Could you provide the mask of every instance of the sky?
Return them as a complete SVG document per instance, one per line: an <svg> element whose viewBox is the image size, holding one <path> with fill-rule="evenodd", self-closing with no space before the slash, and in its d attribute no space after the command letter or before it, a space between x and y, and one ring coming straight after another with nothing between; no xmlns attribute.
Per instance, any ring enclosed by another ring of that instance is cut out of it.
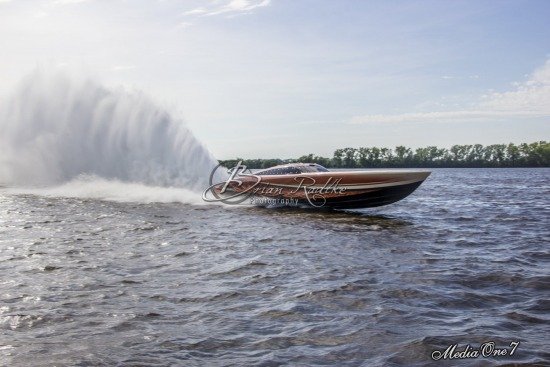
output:
<svg viewBox="0 0 550 367"><path fill-rule="evenodd" d="M402 145L416 147L432 145L518 143L550 139L550 1L506 0L445 1L257 0L0 0L0 96L6 96L19 80L37 68L67 68L96 78L107 85L141 90L182 117L193 132L219 159L242 158L289 158L309 154L331 156L336 148L370 146L391 147Z"/></svg>

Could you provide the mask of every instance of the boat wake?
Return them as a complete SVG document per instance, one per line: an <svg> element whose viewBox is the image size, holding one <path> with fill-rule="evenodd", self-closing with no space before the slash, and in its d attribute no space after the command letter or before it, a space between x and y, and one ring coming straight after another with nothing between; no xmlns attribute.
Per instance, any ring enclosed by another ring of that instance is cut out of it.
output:
<svg viewBox="0 0 550 367"><path fill-rule="evenodd" d="M56 198L60 197L67 198L93 199L120 202L153 203L181 203L198 205L202 205L206 204L197 192L183 188L173 187L152 186L139 183L128 182L124 182L117 180L109 180L94 176L80 176L68 182L57 185L41 187L8 187L0 190L2 193L14 195L37 195L47 197Z"/></svg>
<svg viewBox="0 0 550 367"><path fill-rule="evenodd" d="M24 79L17 87L14 94L0 106L0 184L9 187L11 192L24 192L56 196L71 196L110 199L122 201L185 201L192 196L192 202L200 202L200 195L195 195L207 186L209 174L217 162L210 152L193 135L182 120L156 104L141 92L107 88L90 79L72 77L63 72L36 70Z"/></svg>

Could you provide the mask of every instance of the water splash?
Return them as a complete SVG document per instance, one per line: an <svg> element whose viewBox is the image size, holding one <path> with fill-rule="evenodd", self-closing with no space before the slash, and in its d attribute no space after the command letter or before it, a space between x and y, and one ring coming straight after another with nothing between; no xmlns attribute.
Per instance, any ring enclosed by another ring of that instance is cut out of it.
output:
<svg viewBox="0 0 550 367"><path fill-rule="evenodd" d="M158 186L184 188L195 191L201 190L206 187L210 172L217 162L205 147L195 138L182 121L155 104L143 93L108 89L90 79L74 78L65 73L37 70L23 80L17 88L13 96L0 107L0 183L11 186L52 185L64 183L83 175L90 175L112 180Z"/></svg>
<svg viewBox="0 0 550 367"><path fill-rule="evenodd" d="M184 188L151 186L138 183L124 182L112 179L108 180L93 176L81 176L68 182L53 186L43 187L12 187L0 189L0 194L23 195L36 195L44 197L57 198L61 197L66 198L78 198L102 200L119 202L148 203L172 203L177 202L186 204L201 205L208 204L203 201L198 193Z"/></svg>

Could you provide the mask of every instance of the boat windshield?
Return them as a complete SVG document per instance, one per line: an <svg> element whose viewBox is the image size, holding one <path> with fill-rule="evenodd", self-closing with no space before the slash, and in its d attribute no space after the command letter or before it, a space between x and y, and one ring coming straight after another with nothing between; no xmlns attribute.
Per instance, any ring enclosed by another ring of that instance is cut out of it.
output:
<svg viewBox="0 0 550 367"><path fill-rule="evenodd" d="M300 168L302 168L302 172L329 172L329 170L322 166L318 164L307 164Z"/></svg>
<svg viewBox="0 0 550 367"><path fill-rule="evenodd" d="M261 171L254 174L258 175L277 175L296 174L300 174L303 172L297 167L278 167L280 168L267 169L269 170Z"/></svg>
<svg viewBox="0 0 550 367"><path fill-rule="evenodd" d="M320 165L316 164L305 164L303 165L290 166L282 167L276 167L255 173L257 175L279 175L296 174L316 172L328 172L328 169Z"/></svg>

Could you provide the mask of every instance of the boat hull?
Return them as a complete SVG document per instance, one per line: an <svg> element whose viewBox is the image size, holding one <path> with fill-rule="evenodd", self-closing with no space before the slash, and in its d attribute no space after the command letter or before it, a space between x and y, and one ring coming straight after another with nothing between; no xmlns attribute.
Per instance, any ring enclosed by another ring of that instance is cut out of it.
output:
<svg viewBox="0 0 550 367"><path fill-rule="evenodd" d="M335 209L351 209L377 207L394 203L405 198L414 192L422 183L422 181L418 182L401 185L377 188L370 191L356 194L351 193L348 195L342 197L328 198L325 203L323 200L313 200L314 206L320 206ZM302 205L312 205L308 200L299 200L298 202Z"/></svg>
<svg viewBox="0 0 550 367"><path fill-rule="evenodd" d="M249 198L254 198L254 203L262 203L258 198L264 198L266 203L306 206L322 208L347 209L377 207L393 203L403 199L415 191L430 174L430 172L395 170L391 171L338 171L277 175L245 175L214 188L217 193L233 199L237 199L239 203Z"/></svg>

